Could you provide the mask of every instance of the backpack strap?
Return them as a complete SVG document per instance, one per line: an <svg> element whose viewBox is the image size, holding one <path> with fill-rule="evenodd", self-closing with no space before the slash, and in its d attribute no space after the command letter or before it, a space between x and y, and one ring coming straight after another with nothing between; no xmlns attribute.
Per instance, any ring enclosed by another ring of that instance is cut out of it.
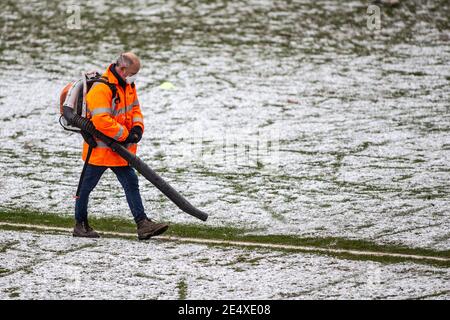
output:
<svg viewBox="0 0 450 320"><path fill-rule="evenodd" d="M118 94L117 93L117 88L115 84L109 82L107 78L103 76L100 77L91 79L87 81L87 82L90 87L95 83L102 83L108 86L110 89L112 93L113 101L113 103L117 103L120 102L120 98Z"/></svg>
<svg viewBox="0 0 450 320"><path fill-rule="evenodd" d="M104 81L99 81L101 82L107 85L109 85L108 86L112 92L112 96L115 104L120 102L120 98L118 94L117 93L117 88L115 84L109 82L107 77L103 76L102 75L100 79Z"/></svg>
<svg viewBox="0 0 450 320"><path fill-rule="evenodd" d="M91 78L87 79L86 83L87 83L89 90L90 90L95 83L102 83L108 86L110 89L112 93L112 106L115 107L116 103L120 102L120 98L117 92L117 88L115 84L109 82L107 78L103 76L102 76L98 73L97 73ZM83 130L81 130L82 137L89 146L89 149L96 148L97 144L93 136L87 132ZM87 156L86 162L88 162L88 158ZM88 153L89 155L90 157L90 153ZM80 182L81 184L81 179Z"/></svg>

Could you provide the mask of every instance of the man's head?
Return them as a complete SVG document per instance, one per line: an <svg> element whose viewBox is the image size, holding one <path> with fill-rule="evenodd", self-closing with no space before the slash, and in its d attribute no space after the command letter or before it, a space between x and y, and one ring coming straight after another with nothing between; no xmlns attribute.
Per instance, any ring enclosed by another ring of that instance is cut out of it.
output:
<svg viewBox="0 0 450 320"><path fill-rule="evenodd" d="M118 58L116 62L116 72L120 75L122 79L128 83L133 83L136 79L137 74L140 69L140 61L138 57L134 53L130 52L126 52L121 54Z"/></svg>

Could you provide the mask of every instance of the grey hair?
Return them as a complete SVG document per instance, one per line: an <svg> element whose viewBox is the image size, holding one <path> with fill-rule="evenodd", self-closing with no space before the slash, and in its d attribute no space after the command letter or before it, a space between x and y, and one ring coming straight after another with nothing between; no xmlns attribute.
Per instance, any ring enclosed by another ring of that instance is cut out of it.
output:
<svg viewBox="0 0 450 320"><path fill-rule="evenodd" d="M131 59L127 56L123 54L121 54L118 58L116 62L116 66L117 65L121 67L129 67L133 63Z"/></svg>

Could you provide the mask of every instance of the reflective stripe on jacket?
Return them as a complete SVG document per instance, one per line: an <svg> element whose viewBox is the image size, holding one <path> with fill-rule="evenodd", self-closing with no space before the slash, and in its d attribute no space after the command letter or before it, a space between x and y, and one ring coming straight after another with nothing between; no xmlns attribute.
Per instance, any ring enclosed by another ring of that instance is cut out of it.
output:
<svg viewBox="0 0 450 320"><path fill-rule="evenodd" d="M102 83L95 83L89 91L86 97L87 106L90 118L97 130L110 137L118 141L124 141L127 137L130 129L134 126L139 126L144 130L143 116L140 107L135 85L126 84L125 89L118 82L124 83L122 79L119 81L112 71L113 65L111 65L103 75L111 83L115 83L119 99L113 102L112 91L108 86ZM128 163L104 143L97 139L98 146L92 150L91 156L89 160L89 164L101 166L127 166ZM88 145L84 141L82 157L85 162L88 149ZM127 149L135 155L137 148L137 144L130 144Z"/></svg>

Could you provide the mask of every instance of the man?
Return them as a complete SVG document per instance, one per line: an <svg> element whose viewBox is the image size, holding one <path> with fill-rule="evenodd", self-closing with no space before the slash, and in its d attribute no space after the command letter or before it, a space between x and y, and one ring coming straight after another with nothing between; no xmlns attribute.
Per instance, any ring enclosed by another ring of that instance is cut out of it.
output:
<svg viewBox="0 0 450 320"><path fill-rule="evenodd" d="M137 147L137 143L141 140L144 129L144 124L134 82L140 69L140 60L135 54L128 52L120 55L116 63L110 65L103 76L110 84L115 84L117 93L113 98L113 92L109 86L103 83L95 83L86 96L88 115L96 128L104 134L122 143L130 151L135 154ZM125 192L127 201L137 226L137 233L140 240L148 239L153 236L159 235L167 230L168 225L154 222L146 217L138 186L138 178L133 168L129 166L127 162L100 140L96 140L95 146L91 152L83 179L81 183L79 196L76 200L75 209L75 216L76 222L73 232L73 236L80 237L96 238L100 235L88 224L87 209L89 196L105 171L109 168L115 173ZM84 141L82 159L86 161L89 145Z"/></svg>

